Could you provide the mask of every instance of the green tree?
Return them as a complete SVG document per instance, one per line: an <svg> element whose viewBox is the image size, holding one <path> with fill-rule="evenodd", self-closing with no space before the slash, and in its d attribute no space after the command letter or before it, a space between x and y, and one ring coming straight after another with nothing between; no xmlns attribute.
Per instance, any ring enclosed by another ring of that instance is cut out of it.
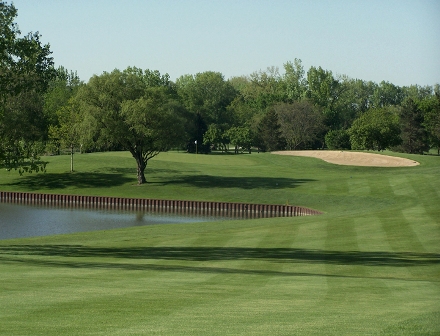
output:
<svg viewBox="0 0 440 336"><path fill-rule="evenodd" d="M348 131L346 130L341 129L339 130L330 130L325 136L325 143L330 150L343 149L347 150L351 149L350 139L350 135Z"/></svg>
<svg viewBox="0 0 440 336"><path fill-rule="evenodd" d="M203 143L205 146L209 146L214 145L214 147L219 148L223 151L227 152L228 148L227 146L229 142L229 140L227 137L227 133L221 129L218 125L214 124L210 124L212 125L209 125L207 130L203 137Z"/></svg>
<svg viewBox="0 0 440 336"><path fill-rule="evenodd" d="M289 104L283 103L275 105L274 109L277 114L282 137L286 140L287 147L292 150L300 148L304 148L314 143L322 132L324 128L322 120L322 116L318 108L308 101L305 100Z"/></svg>
<svg viewBox="0 0 440 336"><path fill-rule="evenodd" d="M300 59L295 58L293 63L291 62L286 62L284 65L285 75L284 73L284 78L287 100L288 102L292 102L301 100L304 96L307 89L307 80L305 77L305 72Z"/></svg>
<svg viewBox="0 0 440 336"><path fill-rule="evenodd" d="M370 109L353 122L353 126L349 129L351 148L357 150L376 150L380 151L397 145L400 143L400 131L398 113L396 108L390 107L377 109Z"/></svg>
<svg viewBox="0 0 440 336"><path fill-rule="evenodd" d="M190 130L188 147L193 147L192 144L196 141L201 145L200 132L204 139L212 138L212 134L204 138L204 131L206 132L211 125L215 125L214 129L218 129L223 133L233 125L233 116L228 107L237 95L237 92L230 82L225 80L222 74L218 72L208 71L194 75L185 75L178 78L176 82L177 91L185 107L192 115L191 122L186 129ZM206 145L209 149L209 144L205 142ZM201 126L206 125L206 128Z"/></svg>
<svg viewBox="0 0 440 336"><path fill-rule="evenodd" d="M58 132L58 128L66 128L65 122L71 120L70 110L71 112L72 97L74 97L78 90L84 83L79 78L76 72L66 70L63 66L56 69L56 77L49 83L49 87L44 96L44 114L49 124L49 136L48 143L46 147L48 151L59 155L61 149L61 145L66 145L64 139L59 137L61 134L65 134L65 132ZM68 147L71 147L71 141L68 141ZM67 115L63 116L64 111Z"/></svg>
<svg viewBox="0 0 440 336"><path fill-rule="evenodd" d="M222 74L217 72L207 71L208 72L199 73L194 76L190 75L181 76L176 82L177 91L181 99L187 110L191 112L195 123L196 118L202 118L204 122L207 126L214 124L223 131L227 130L233 123L233 117L227 108L236 96L237 92L231 84L225 80ZM191 140L194 140L194 134Z"/></svg>
<svg viewBox="0 0 440 336"><path fill-rule="evenodd" d="M418 154L423 154L423 152L429 150L429 144L428 133L424 126L424 120L422 112L415 102L412 98L407 98L401 106L400 119L401 134L402 142L401 147L404 152Z"/></svg>
<svg viewBox="0 0 440 336"><path fill-rule="evenodd" d="M271 151L283 149L285 148L285 139L282 137L281 126L280 127L278 116L274 108L270 108L267 112L261 119L258 125L258 131L257 135L258 139L257 146L264 151Z"/></svg>
<svg viewBox="0 0 440 336"><path fill-rule="evenodd" d="M250 128L248 127L242 126L238 126L236 127L232 127L226 132L226 136L229 140L232 145L234 145L234 150L235 154L238 154L240 148L248 150L249 153L251 153L252 139L253 139Z"/></svg>
<svg viewBox="0 0 440 336"><path fill-rule="evenodd" d="M338 80L334 78L332 72L325 70L320 67L317 68L312 66L307 73L308 88L304 95L317 106L321 107L324 118L324 124L330 129L340 129L340 116L336 107L338 100L344 89L344 88Z"/></svg>
<svg viewBox="0 0 440 336"><path fill-rule="evenodd" d="M84 112L94 119L102 137L117 143L130 152L137 164L137 176L138 184L146 183L145 169L149 160L158 154L182 143L184 135L183 107L179 102L167 75L160 75L159 71L144 70L130 67L123 71L115 70L110 73L105 72L99 76L93 76L85 87L80 90L79 98L84 105Z"/></svg>
<svg viewBox="0 0 440 336"><path fill-rule="evenodd" d="M47 135L47 121L43 113L43 101L42 96L47 89L48 84L54 75L53 62L49 45L41 45L39 33L30 33L22 37L20 32L14 20L18 14L15 7L4 2L0 2L0 164L4 164L9 168L18 168L20 172L24 170L32 171L44 168L44 164L39 159L39 155L43 149L42 142Z"/></svg>
<svg viewBox="0 0 440 336"><path fill-rule="evenodd" d="M81 111L81 107L78 100L73 97L69 101L61 107L57 109L56 113L57 115L57 124L53 124L49 126L49 139L58 143L59 147L70 148L71 162L70 169L72 173L74 171L73 158L74 152L74 148L81 147L81 137L82 139L81 126L83 120Z"/></svg>
<svg viewBox="0 0 440 336"><path fill-rule="evenodd" d="M270 67L265 71L254 72L249 76L247 85L244 85L240 91L241 95L243 96L244 100L251 108L260 113L266 113L267 109L277 103L287 101L287 97L286 84L283 77L279 74L279 69L275 67Z"/></svg>
<svg viewBox="0 0 440 336"><path fill-rule="evenodd" d="M57 114L58 110L67 105L70 99L78 92L78 88L85 84L81 81L76 72L70 71L61 66L55 70L55 77L49 82L48 89L44 96L44 112L51 125L56 125L58 121L57 118Z"/></svg>
<svg viewBox="0 0 440 336"><path fill-rule="evenodd" d="M9 97L3 104L3 114L0 124L0 159L8 169L18 169L20 174L26 171L37 171L45 169L45 164L40 160L39 155L44 149L43 141L46 136L46 129L47 125L43 113L43 99L41 94L32 90L30 91L23 91L15 95Z"/></svg>
<svg viewBox="0 0 440 336"><path fill-rule="evenodd" d="M379 85L375 87L372 99L372 104L375 108L379 108L389 106L397 106L401 104L404 98L404 94L403 89L393 84L388 82L382 81Z"/></svg>
<svg viewBox="0 0 440 336"><path fill-rule="evenodd" d="M429 98L433 97L434 91L433 87L431 86L409 85L411 86L405 87L405 86L400 89L402 89L402 93L404 98L411 98L415 101L422 101L426 99L431 99Z"/></svg>
<svg viewBox="0 0 440 336"><path fill-rule="evenodd" d="M186 129L189 136L189 140L186 145L187 152L192 153L202 153L206 154L211 151L211 147L209 142L206 144L203 143L205 134L208 130L208 126L203 118L200 113L196 113L196 115L190 115L186 118L188 120Z"/></svg>
<svg viewBox="0 0 440 336"><path fill-rule="evenodd" d="M436 92L432 97L426 98L421 101L419 105L424 115L424 125L427 131L431 147L436 148L439 156L440 154L440 93Z"/></svg>
<svg viewBox="0 0 440 336"><path fill-rule="evenodd" d="M351 79L345 76L341 76L340 81L340 94L336 102L334 103L333 108L335 112L335 117L332 130L347 129L352 125L353 121L372 107L372 98L376 85L374 82L368 82L358 79Z"/></svg>

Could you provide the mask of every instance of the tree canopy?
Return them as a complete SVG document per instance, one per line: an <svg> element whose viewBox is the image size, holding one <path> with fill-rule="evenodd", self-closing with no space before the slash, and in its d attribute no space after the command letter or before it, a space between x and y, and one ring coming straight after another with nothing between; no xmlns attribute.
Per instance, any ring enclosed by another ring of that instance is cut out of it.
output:
<svg viewBox="0 0 440 336"><path fill-rule="evenodd" d="M95 120L94 124L102 138L119 143L125 149L131 153L137 164L137 179L139 184L144 184L146 180L144 172L149 160L161 152L169 149L173 146L183 143L184 135L183 108L178 100L167 75L161 75L158 71L144 70L130 67L123 71L117 70L97 76L92 77L87 85L80 90L78 98L83 105L84 112ZM85 126L90 128L90 123Z"/></svg>
<svg viewBox="0 0 440 336"><path fill-rule="evenodd" d="M401 142L398 112L395 108L389 107L387 108L379 108L369 110L354 121L352 126L349 131L351 144L352 149L371 150L376 150L380 151L397 145Z"/></svg>
<svg viewBox="0 0 440 336"><path fill-rule="evenodd" d="M284 103L275 105L274 108L277 114L280 126L281 136L285 139L288 149L303 149L315 142L324 129L323 119L320 110L307 100L303 100L298 102L294 102L290 104Z"/></svg>

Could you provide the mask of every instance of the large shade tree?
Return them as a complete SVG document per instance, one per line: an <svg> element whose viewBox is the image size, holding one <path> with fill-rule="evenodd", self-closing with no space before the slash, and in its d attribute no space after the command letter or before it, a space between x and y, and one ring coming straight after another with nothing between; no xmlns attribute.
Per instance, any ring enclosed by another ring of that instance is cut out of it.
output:
<svg viewBox="0 0 440 336"><path fill-rule="evenodd" d="M92 77L87 85L80 90L77 97L82 103L85 114L94 119L95 123L86 125L95 125L99 130L101 137L117 143L130 152L137 164L137 175L138 185L146 182L144 171L149 160L160 153L180 144L184 136L183 108L178 100L167 75L161 75L158 71L144 70L130 67L123 71L115 70L110 73L105 72L101 75Z"/></svg>

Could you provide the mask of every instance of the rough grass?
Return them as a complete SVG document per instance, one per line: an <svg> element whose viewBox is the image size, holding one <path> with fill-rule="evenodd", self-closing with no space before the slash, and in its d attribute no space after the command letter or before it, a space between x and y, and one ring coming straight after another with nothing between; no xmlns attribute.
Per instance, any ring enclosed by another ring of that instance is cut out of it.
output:
<svg viewBox="0 0 440 336"><path fill-rule="evenodd" d="M312 158L286 157L267 154L235 155L191 155L183 153L164 153L152 160L147 170L148 185L136 186L134 160L125 152L76 155L76 173L69 173L69 157L49 157L48 174L19 176L15 173L0 172L0 189L76 194L270 203L302 205L324 211L324 215L298 218L284 218L153 226L37 238L0 241L0 335L196 335L266 335L270 334L381 335L439 335L440 329L440 158L435 156L404 156L421 162L421 166L405 168L382 168L337 166Z"/></svg>

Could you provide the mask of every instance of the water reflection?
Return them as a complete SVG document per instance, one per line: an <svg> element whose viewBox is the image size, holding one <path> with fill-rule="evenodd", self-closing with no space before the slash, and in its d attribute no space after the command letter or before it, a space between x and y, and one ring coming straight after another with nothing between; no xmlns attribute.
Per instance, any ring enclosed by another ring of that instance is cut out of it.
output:
<svg viewBox="0 0 440 336"><path fill-rule="evenodd" d="M147 212L138 212L118 210L96 210L64 208L52 208L39 206L21 205L16 204L0 203L0 239L6 239L30 237L81 232L112 229L146 225L178 223L189 223L225 219L225 218L205 216L201 215L185 215L185 216L174 214Z"/></svg>

